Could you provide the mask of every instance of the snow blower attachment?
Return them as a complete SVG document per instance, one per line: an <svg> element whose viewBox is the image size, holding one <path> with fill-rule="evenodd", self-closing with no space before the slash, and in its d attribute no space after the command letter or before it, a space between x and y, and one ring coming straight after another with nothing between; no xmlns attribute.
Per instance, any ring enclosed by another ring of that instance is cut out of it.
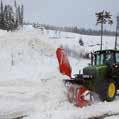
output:
<svg viewBox="0 0 119 119"><path fill-rule="evenodd" d="M67 95L69 102L70 102L77 106L81 107L89 105L91 101L89 100L91 99L86 99L86 96L89 95L90 95L90 91L85 87L83 85L79 85L76 79L71 77L72 70L67 56L64 50L65 49L59 48L58 48L56 52L57 57L59 65L59 69L60 73L64 74L62 75L66 75L70 78L63 81L66 83L70 83L72 85L68 86L68 91Z"/></svg>

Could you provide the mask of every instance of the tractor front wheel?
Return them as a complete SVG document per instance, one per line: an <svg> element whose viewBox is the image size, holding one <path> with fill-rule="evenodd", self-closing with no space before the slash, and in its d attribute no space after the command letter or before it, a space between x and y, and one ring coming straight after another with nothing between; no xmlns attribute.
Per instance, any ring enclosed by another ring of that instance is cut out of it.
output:
<svg viewBox="0 0 119 119"><path fill-rule="evenodd" d="M105 100L109 102L114 100L116 95L117 89L116 88L115 81L113 80L104 80L106 81L102 82L101 86L100 84L99 95L102 101L106 101Z"/></svg>

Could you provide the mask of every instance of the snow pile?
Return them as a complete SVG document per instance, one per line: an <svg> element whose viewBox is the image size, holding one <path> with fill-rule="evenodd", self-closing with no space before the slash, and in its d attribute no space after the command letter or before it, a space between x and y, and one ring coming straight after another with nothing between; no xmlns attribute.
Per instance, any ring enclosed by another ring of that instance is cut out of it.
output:
<svg viewBox="0 0 119 119"><path fill-rule="evenodd" d="M43 33L39 30L34 29L36 30L31 31L19 30L21 31L11 32L3 32L3 34L1 34L0 47L0 98L1 105L0 112L0 117L3 118L12 118L21 115L26 115L32 111L32 112L38 110L42 112L44 112L47 108L47 112L49 110L54 110L61 106L65 102L67 102L64 85L61 79L63 79L62 75L60 74L58 70L58 66L56 57L55 52L56 49L51 44L46 41L48 41L47 37L47 33Z"/></svg>
<svg viewBox="0 0 119 119"><path fill-rule="evenodd" d="M46 79L47 74L50 70L48 69L52 69L51 72L57 67L52 67L53 62L56 62L57 64L55 57L55 49L54 49L46 42L47 40L47 35L45 34L41 34L39 30L35 30L30 32L24 31L17 32L7 33L4 35L2 37L0 41L0 67L1 65L0 72L0 76L1 74L0 80L1 78L8 79L15 79L18 77L18 78L29 79L29 77L32 79L36 77L40 74L42 78L42 74ZM17 77L15 77L16 75ZM53 57L55 58L52 58Z"/></svg>

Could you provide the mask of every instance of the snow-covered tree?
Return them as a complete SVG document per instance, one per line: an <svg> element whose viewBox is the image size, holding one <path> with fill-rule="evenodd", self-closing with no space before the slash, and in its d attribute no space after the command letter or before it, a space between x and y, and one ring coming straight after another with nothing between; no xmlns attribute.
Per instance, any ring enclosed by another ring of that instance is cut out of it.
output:
<svg viewBox="0 0 119 119"><path fill-rule="evenodd" d="M11 30L11 31L17 29L20 24L22 27L23 23L23 5L19 6L21 5L17 5L16 0L14 3L14 7L10 5L3 5L3 3L1 0L0 11L0 29L3 29L8 31Z"/></svg>

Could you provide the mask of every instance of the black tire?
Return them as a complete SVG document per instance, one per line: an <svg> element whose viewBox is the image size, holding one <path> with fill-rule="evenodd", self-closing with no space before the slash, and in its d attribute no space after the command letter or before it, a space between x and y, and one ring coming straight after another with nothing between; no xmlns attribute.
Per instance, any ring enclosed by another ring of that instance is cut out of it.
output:
<svg viewBox="0 0 119 119"><path fill-rule="evenodd" d="M100 87L98 91L99 96L102 101L108 101L109 102L114 100L116 95L117 91L116 85L114 80L110 79L112 80L106 80L100 83Z"/></svg>

